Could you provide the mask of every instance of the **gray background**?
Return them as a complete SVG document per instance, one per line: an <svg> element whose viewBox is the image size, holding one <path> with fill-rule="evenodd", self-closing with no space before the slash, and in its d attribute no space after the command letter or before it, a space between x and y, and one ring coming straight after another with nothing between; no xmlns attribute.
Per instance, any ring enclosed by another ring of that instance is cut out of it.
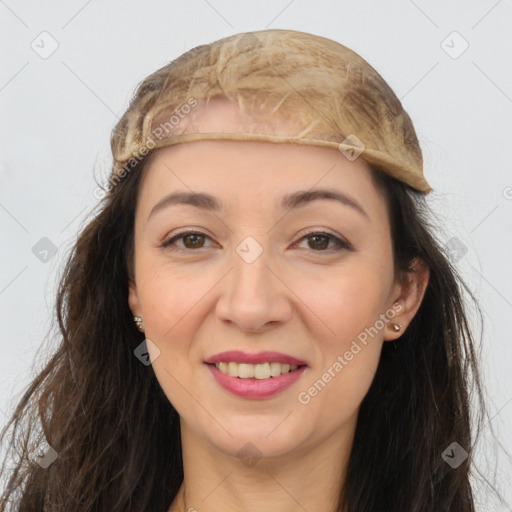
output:
<svg viewBox="0 0 512 512"><path fill-rule="evenodd" d="M416 0L342 2L293 0L242 2L231 0L196 0L177 2L153 2L81 0L47 2L0 0L0 131L0 226L1 230L0 309L2 315L0 420L2 425L25 385L48 357L52 344L41 346L50 324L57 274L70 248L97 202L95 180L104 182L110 166L109 132L126 107L135 87L144 77L192 47L239 32L269 28L285 28L310 32L337 40L364 56L389 82L413 120L424 152L425 174L435 190L428 198L441 226L439 237L451 247L454 261L483 307L485 320L481 357L492 424L505 448L512 453L512 343L508 321L512 316L512 273L510 263L512 248L512 170L507 155L512 143L512 37L512 0L480 0L451 2ZM512 464L487 435L491 431L487 423L479 457L481 470L491 479L494 471L505 495L511 503ZM483 510L510 510L489 504L485 489L478 491Z"/></svg>

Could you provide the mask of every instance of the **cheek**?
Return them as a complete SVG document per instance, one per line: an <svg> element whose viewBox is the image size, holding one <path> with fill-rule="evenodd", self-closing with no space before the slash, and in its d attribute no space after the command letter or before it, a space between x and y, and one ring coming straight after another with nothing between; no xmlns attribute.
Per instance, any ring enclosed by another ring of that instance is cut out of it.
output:
<svg viewBox="0 0 512 512"><path fill-rule="evenodd" d="M319 328L315 333L318 363L311 371L300 391L297 398L311 417L317 417L317 425L332 425L328 429L348 420L357 410L370 386L377 368L382 347L385 309L389 282L388 273L382 272L375 266L365 266L345 273L327 287L322 292L318 289L311 290L305 301L311 301L325 325L323 329Z"/></svg>
<svg viewBox="0 0 512 512"><path fill-rule="evenodd" d="M321 339L327 348L340 352L348 349L352 340L367 329L373 326L384 311L389 290L389 274L381 271L379 267L366 264L351 267L317 280L302 276L296 281L295 290L302 300L311 310L319 320L316 336ZM376 328L382 329L381 321Z"/></svg>
<svg viewBox="0 0 512 512"><path fill-rule="evenodd" d="M213 287L217 279L202 272L199 278L197 272L179 272L165 265L156 265L150 261L144 269L141 261L140 276L145 276L138 284L139 298L143 307L143 314L146 335L158 348L158 357L152 359L152 366L158 381L161 387L169 400L182 416L188 416L196 403L206 403L201 391L205 388L198 383L201 377L198 362L200 355L194 342L206 312L205 308L210 308L207 291ZM195 397L191 401L191 392Z"/></svg>
<svg viewBox="0 0 512 512"><path fill-rule="evenodd" d="M200 277L197 272L182 267L178 270L168 265L156 264L148 259L146 266L141 261L140 274L141 278L138 284L139 299L142 305L144 318L148 336L152 335L161 341L165 339L175 339L182 327L195 313L197 308L206 297L208 292L214 285L217 280L202 270Z"/></svg>

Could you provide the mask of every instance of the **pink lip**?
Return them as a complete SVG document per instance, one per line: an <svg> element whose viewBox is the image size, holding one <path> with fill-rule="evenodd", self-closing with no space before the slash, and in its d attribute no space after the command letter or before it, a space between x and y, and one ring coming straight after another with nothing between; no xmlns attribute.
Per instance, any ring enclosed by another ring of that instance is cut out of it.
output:
<svg viewBox="0 0 512 512"><path fill-rule="evenodd" d="M275 377L260 380L254 378L244 379L237 377L232 377L223 373L212 364L208 364L208 368L218 383L226 390L237 396L250 399L262 399L270 397L282 391L290 386L299 379L308 366L302 366L292 372ZM279 362L272 358L271 361ZM227 360L233 361L232 358ZM221 360L226 362L226 359ZM269 362L269 359L264 360Z"/></svg>
<svg viewBox="0 0 512 512"><path fill-rule="evenodd" d="M256 364L268 362L278 362L283 364L287 364L300 366L307 365L307 362L282 353L269 351L252 354L240 351L227 351L215 355L206 360L205 363L210 364L214 364L222 362L231 362L252 364Z"/></svg>

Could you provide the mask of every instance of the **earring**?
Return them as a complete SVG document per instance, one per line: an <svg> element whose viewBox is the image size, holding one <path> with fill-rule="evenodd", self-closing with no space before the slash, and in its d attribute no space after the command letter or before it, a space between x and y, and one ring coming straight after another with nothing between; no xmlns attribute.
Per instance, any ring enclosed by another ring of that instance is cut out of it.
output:
<svg viewBox="0 0 512 512"><path fill-rule="evenodd" d="M397 332L400 331L402 326L398 324L394 323L391 323L391 328L392 326L393 331Z"/></svg>
<svg viewBox="0 0 512 512"><path fill-rule="evenodd" d="M144 325L141 317L137 316L134 316L133 318L136 325L139 331L142 332L144 331Z"/></svg>

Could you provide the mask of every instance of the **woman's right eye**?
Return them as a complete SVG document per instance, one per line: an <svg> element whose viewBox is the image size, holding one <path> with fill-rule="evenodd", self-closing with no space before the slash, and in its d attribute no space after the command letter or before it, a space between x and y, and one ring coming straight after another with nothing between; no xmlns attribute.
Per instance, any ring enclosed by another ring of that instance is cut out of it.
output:
<svg viewBox="0 0 512 512"><path fill-rule="evenodd" d="M189 249L192 250L196 249L200 249L204 247L204 240L209 237L204 233L192 231L183 232L176 235L171 238L163 243L160 247L176 251ZM175 241L183 239L183 247L172 247Z"/></svg>

